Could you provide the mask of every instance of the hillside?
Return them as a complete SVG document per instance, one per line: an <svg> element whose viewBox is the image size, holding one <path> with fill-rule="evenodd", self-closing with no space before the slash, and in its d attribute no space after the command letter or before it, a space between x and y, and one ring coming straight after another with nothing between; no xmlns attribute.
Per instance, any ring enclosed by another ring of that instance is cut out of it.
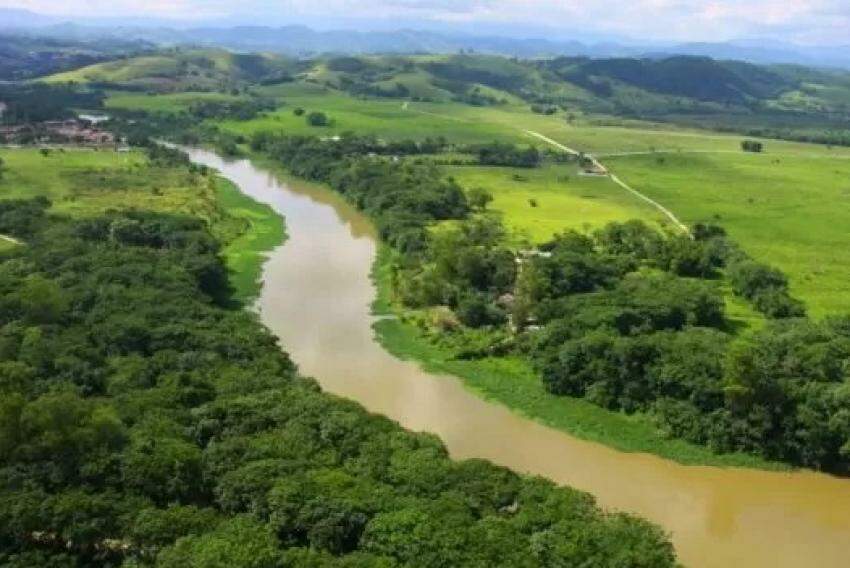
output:
<svg viewBox="0 0 850 568"><path fill-rule="evenodd" d="M205 91L233 89L251 83L276 82L288 80L300 68L297 62L278 56L259 54L239 54L213 49L185 49L177 48L139 57L125 58L83 67L75 70L49 76L44 80L51 83L90 83L112 88L166 92L193 90Z"/></svg>
<svg viewBox="0 0 850 568"><path fill-rule="evenodd" d="M704 57L678 56L656 59L617 58L613 59L567 58L525 61L489 55L473 54L415 56L339 56L297 61L266 54L237 54L213 49L172 49L150 55L102 63L47 77L47 82L90 82L117 88L160 92L226 90L250 83L267 84L299 79L364 97L395 98L417 101L455 101L477 106L493 106L523 100L551 113L559 110L686 122L721 128L751 126L756 122L779 133L804 130L803 126L844 132L850 127L850 73L793 66L764 66L735 61L719 61Z"/></svg>
<svg viewBox="0 0 850 568"><path fill-rule="evenodd" d="M38 38L0 33L0 80L22 80L78 68L126 55L137 54L142 51L152 49L153 45L143 41L126 41L114 39L106 39L97 42Z"/></svg>

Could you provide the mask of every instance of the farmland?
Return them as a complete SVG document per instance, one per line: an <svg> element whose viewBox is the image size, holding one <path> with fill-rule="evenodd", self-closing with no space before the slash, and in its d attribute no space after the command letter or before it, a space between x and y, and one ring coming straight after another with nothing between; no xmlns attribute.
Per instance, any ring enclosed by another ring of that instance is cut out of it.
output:
<svg viewBox="0 0 850 568"><path fill-rule="evenodd" d="M849 309L846 247L836 246L840 241L845 209L833 206L846 200L850 149L767 139L764 154L744 154L740 150L741 137L653 123L582 117L570 124L561 116L540 116L519 105L476 107L454 103L402 103L390 100L363 100L310 84L290 84L270 89L286 103L281 109L250 121L224 121L221 128L244 135L262 131L330 135L353 131L394 139L444 136L457 143L500 141L543 144L526 135L526 129L539 132L577 150L595 153L613 171L645 195L662 203L688 223L711 221L726 227L737 241L754 256L776 265L789 274L794 292L809 304L815 316ZM446 168L464 187L486 187L494 196L493 208L503 213L508 226L537 242L565 228L588 229L615 220L638 218L657 222L663 215L607 180L578 176L575 167L551 165L535 171L458 166ZM330 127L316 129L292 112L296 108L325 112L333 120Z"/></svg>

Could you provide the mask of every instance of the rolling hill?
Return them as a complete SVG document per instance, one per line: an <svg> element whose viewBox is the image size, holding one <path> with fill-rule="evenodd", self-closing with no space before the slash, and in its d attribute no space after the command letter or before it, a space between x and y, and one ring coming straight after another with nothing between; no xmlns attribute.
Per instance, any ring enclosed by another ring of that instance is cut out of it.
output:
<svg viewBox="0 0 850 568"><path fill-rule="evenodd" d="M428 102L459 102L474 106L495 106L520 103L530 105L536 112L602 115L661 121L749 134L837 144L850 144L850 72L785 65L758 65L737 61L718 61L706 57L678 56L656 59L615 58L611 59L567 58L523 60L480 54L429 55L337 56L302 61L269 54L239 54L217 49L174 48L143 56L114 60L47 77L49 83L90 83L114 89L163 93L187 91L230 92L251 85L267 85L296 80L338 90L360 97Z"/></svg>
<svg viewBox="0 0 850 568"><path fill-rule="evenodd" d="M129 41L120 40L82 41L38 38L18 35L0 34L0 80L10 81L15 80L23 80L82 67L128 55L134 55L153 48L152 44L142 41L133 40Z"/></svg>
<svg viewBox="0 0 850 568"><path fill-rule="evenodd" d="M293 60L274 55L258 54L238 54L222 50L210 49L174 48L143 56L119 59L80 68L75 70L49 76L44 80L50 83L91 83L106 87L130 90L168 92L195 90L202 91L232 89L248 83L264 83L289 80L292 74L300 70L300 64Z"/></svg>

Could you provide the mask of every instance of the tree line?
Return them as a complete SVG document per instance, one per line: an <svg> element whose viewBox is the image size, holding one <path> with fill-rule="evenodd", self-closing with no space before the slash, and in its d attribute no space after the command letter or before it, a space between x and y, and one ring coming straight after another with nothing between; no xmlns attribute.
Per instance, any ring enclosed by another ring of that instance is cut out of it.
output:
<svg viewBox="0 0 850 568"><path fill-rule="evenodd" d="M693 237L662 232L639 221L610 224L590 234L567 231L539 247L519 251L497 218L486 213L486 190L465 191L435 168L405 160L393 161L362 151L355 136L336 142L260 135L254 148L271 154L298 175L330 184L376 220L383 238L397 250L392 277L395 296L406 307L430 314L423 323L440 343L460 357L481 357L511 353L529 359L552 394L581 397L610 410L649 413L667 434L709 446L719 452L745 451L770 459L841 473L850 473L850 404L847 370L850 359L850 325L844 317L815 322L806 317L804 304L790 295L787 277L778 269L753 260L717 226L699 224L693 228ZM769 320L765 329L738 337L730 331L721 285L723 281Z"/></svg>

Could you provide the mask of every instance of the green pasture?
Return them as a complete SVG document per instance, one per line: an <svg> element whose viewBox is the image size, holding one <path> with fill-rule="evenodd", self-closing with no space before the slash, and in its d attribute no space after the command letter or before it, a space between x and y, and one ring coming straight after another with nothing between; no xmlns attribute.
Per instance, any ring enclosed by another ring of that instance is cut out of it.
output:
<svg viewBox="0 0 850 568"><path fill-rule="evenodd" d="M153 77L172 76L176 75L179 71L178 61L172 57L156 55L123 59L97 64L66 72L52 75L42 80L52 83L62 83L75 82L80 83L92 81L103 82L124 82Z"/></svg>
<svg viewBox="0 0 850 568"><path fill-rule="evenodd" d="M123 153L77 149L53 150L46 156L34 149L0 150L6 169L0 184L0 198L25 198L43 195L52 200L54 211L77 217L97 215L110 209L135 209L162 212L177 212L194 215L212 221L216 221L217 213L214 191L209 180L177 168L152 167L142 152Z"/></svg>
<svg viewBox="0 0 850 568"><path fill-rule="evenodd" d="M608 166L637 189L669 207L687 223L714 221L726 228L734 240L755 258L776 265L789 275L793 293L803 299L814 316L850 311L850 251L847 228L850 224L850 160L784 155L737 154L671 154L651 156L627 156L607 159Z"/></svg>
<svg viewBox="0 0 850 568"><path fill-rule="evenodd" d="M520 236L534 243L543 242L565 229L586 230L597 228L610 222L639 218L652 222L661 219L661 214L612 182L608 177L582 176L576 164L557 165L549 164L537 169L457 166L444 168L465 188L483 187L495 197L490 208L501 212L506 225Z"/></svg>
<svg viewBox="0 0 850 568"><path fill-rule="evenodd" d="M463 143L489 142L495 140L518 143L529 143L544 147L548 144L529 135L527 131L538 132L575 150L602 155L629 152L651 152L658 151L739 153L743 136L679 127L667 124L602 117L588 117L579 113L560 112L550 116L533 113L526 104L511 103L503 105L480 107L452 102L409 102L395 99L356 98L335 90L307 83L292 83L261 90L266 94L279 97L285 105L279 110L249 121L225 121L219 124L227 130L240 134L251 134L263 130L284 131L294 134L333 135L348 131L374 134L389 139L433 137L442 135L454 142ZM763 140L768 153L850 157L850 149L776 140ZM326 112L335 123L325 128L309 127L303 117L296 117L292 111L296 108Z"/></svg>
<svg viewBox="0 0 850 568"><path fill-rule="evenodd" d="M484 122L476 123L426 114L412 110L414 103L409 103L406 109L402 101L393 99L357 99L341 93L320 88L311 89L296 85L292 90L280 89L273 91L282 98L284 105L278 110L248 121L222 121L218 123L223 129L238 134L248 135L262 131L280 131L295 135L331 136L347 132L356 132L360 134L373 134L386 139L422 139L428 137L444 136L454 142L467 143L490 141L497 139L516 139L517 133L500 125ZM307 112L318 111L326 113L333 122L328 127L313 127L308 125L305 116L296 116L293 111L297 108L302 108ZM454 103L442 103L446 106L464 106Z"/></svg>

